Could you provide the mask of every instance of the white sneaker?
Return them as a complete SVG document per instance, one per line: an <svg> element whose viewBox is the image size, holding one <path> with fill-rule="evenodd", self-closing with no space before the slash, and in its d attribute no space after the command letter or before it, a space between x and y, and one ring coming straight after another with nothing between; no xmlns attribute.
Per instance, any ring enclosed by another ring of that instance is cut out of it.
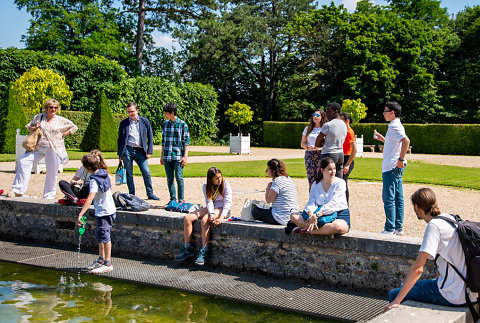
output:
<svg viewBox="0 0 480 323"><path fill-rule="evenodd" d="M100 274L109 272L113 271L113 264L108 265L110 266L103 265L90 271L92 273L96 274Z"/></svg>
<svg viewBox="0 0 480 323"><path fill-rule="evenodd" d="M383 230L381 233L381 234L394 235L396 234L395 231L391 231Z"/></svg>
<svg viewBox="0 0 480 323"><path fill-rule="evenodd" d="M396 234L394 235L403 236L404 236L404 231L401 229L395 229L394 233Z"/></svg>

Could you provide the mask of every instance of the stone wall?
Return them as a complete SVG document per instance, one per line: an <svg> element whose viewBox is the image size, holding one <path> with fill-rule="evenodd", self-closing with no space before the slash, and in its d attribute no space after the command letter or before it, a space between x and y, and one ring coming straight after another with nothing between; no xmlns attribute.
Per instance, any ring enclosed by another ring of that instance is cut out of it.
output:
<svg viewBox="0 0 480 323"><path fill-rule="evenodd" d="M251 273L289 279L300 279L305 281L326 283L335 287L359 290L372 290L382 293L400 285L416 257L421 240L416 238L389 236L373 233L354 231L333 240L327 237L296 234L285 235L283 227L264 224L240 222L226 222L212 231L211 259L208 265L216 269ZM0 239L5 240L46 244L74 248L78 246L79 236L75 224L80 207L64 206L38 199L0 198ZM136 213L119 211L112 232L112 256L171 261L178 252L183 243L183 214L154 209L146 212ZM81 242L82 250L98 251L94 236L94 221L93 210L89 210L87 228ZM423 277L433 277L435 271L433 265L430 261L425 269ZM193 229L198 242L196 248L200 247L200 226L197 222Z"/></svg>

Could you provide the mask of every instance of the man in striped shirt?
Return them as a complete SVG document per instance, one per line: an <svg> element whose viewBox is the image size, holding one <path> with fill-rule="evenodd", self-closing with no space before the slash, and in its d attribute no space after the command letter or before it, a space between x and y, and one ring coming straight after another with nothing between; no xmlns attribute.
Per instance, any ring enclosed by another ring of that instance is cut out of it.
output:
<svg viewBox="0 0 480 323"><path fill-rule="evenodd" d="M162 129L162 155L160 161L162 165L164 165L167 178L167 183L171 200L176 200L177 193L175 189L174 178L176 179L178 191L178 202L184 202L184 193L183 170L187 163L188 151L188 147L190 143L188 126L185 122L177 117L177 106L173 103L167 103L163 109L166 120L163 124Z"/></svg>

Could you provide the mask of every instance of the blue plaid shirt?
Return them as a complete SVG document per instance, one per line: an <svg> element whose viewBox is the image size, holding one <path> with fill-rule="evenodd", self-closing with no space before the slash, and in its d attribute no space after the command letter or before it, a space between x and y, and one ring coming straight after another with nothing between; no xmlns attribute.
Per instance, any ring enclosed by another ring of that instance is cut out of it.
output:
<svg viewBox="0 0 480 323"><path fill-rule="evenodd" d="M184 157L185 147L190 144L189 136L189 132L187 124L182 120L177 117L174 123L173 121L167 120L163 123L162 130L162 144L164 151L163 156L163 160L168 161L176 161L180 160Z"/></svg>

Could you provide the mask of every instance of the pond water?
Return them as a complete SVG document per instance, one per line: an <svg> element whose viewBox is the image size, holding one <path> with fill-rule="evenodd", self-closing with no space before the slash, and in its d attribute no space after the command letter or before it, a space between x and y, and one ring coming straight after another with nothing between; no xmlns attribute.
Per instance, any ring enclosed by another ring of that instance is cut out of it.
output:
<svg viewBox="0 0 480 323"><path fill-rule="evenodd" d="M214 297L204 296L115 280L103 277L76 274L0 261L0 322L35 322L39 321L50 322L83 322L87 321L100 322L258 322L333 322L299 314L282 311L265 307L230 301Z"/></svg>

